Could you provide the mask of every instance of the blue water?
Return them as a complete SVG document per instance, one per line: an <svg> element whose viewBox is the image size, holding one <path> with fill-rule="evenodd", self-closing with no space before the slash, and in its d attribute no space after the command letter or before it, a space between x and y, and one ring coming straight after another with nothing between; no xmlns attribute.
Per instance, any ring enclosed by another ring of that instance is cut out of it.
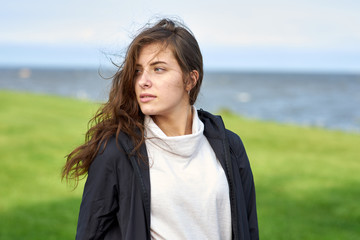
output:
<svg viewBox="0 0 360 240"><path fill-rule="evenodd" d="M253 118L302 125L316 126L347 131L360 132L360 74L326 74L262 73L207 72L204 77L203 86L195 107L215 112L223 108L228 109L245 116ZM105 101L111 80L105 80L99 76L98 70L88 69L74 69L70 70L62 69L0 69L0 89L7 89L60 95L96 101ZM102 77L110 77L113 72L101 70Z"/></svg>

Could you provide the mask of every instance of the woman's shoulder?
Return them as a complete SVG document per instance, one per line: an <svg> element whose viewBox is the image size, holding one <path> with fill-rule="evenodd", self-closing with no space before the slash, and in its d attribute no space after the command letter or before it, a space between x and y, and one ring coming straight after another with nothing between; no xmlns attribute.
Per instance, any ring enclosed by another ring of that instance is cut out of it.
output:
<svg viewBox="0 0 360 240"><path fill-rule="evenodd" d="M102 142L99 149L99 153L97 154L112 155L117 154L118 151L120 146L118 146L117 141L115 136L112 136Z"/></svg>
<svg viewBox="0 0 360 240"><path fill-rule="evenodd" d="M226 136L230 144L235 145L243 145L241 138L238 134L228 129L225 129Z"/></svg>
<svg viewBox="0 0 360 240"><path fill-rule="evenodd" d="M244 150L244 145L242 141L242 140L239 135L232 131L228 129L225 129L226 137L228 142L230 146L230 148L234 149L237 152Z"/></svg>
<svg viewBox="0 0 360 240"><path fill-rule="evenodd" d="M239 167L243 169L246 168L246 169L250 168L250 163L246 152L245 147L242 140L239 136L239 135L231 131L226 129L226 133L228 144L229 142L229 147L231 155L237 162Z"/></svg>
<svg viewBox="0 0 360 240"><path fill-rule="evenodd" d="M93 162L93 164L97 165L97 162L100 162L112 165L117 165L119 159L122 159L127 156L126 152L123 146L122 141L126 141L127 139L125 136L121 135L117 138L114 134L107 139L102 142L99 148L99 150Z"/></svg>

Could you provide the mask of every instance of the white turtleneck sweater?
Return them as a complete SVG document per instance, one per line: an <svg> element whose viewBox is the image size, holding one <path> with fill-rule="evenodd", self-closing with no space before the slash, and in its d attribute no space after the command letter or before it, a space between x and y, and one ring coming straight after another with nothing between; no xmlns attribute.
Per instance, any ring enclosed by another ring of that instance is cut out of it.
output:
<svg viewBox="0 0 360 240"><path fill-rule="evenodd" d="M152 239L195 239L199 240L204 239L222 239L227 240L231 239L231 218L228 183L225 174L210 145L203 133L204 129L204 125L198 117L195 107L193 117L192 134L172 137L167 137L148 115L145 118L145 127L146 145L150 163L151 199L151 235Z"/></svg>

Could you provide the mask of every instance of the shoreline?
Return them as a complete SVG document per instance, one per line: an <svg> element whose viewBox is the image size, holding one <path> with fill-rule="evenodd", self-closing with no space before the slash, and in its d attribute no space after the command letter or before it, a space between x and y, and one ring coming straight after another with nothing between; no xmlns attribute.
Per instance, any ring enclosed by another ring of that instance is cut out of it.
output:
<svg viewBox="0 0 360 240"><path fill-rule="evenodd" d="M303 124L296 122L284 122L278 121L274 119L264 119L243 115L236 112L226 107L221 107L214 111L210 111L205 108L202 109L210 112L214 114L222 114L220 113L234 115L247 120L260 122L265 123L272 123L286 126L290 126L303 128L316 129L321 129L329 131L346 133L353 134L360 134L360 129L351 129L351 130L339 128L331 128L324 126L315 125L307 124ZM96 105L100 105L106 101L97 101L86 97L76 96L69 96L57 94L52 94L41 92L35 92L23 90L4 89L0 89L0 95L2 91L5 93L7 92L11 94L21 94L37 96L51 97L76 101L83 102ZM195 105L198 109L202 108L197 106L196 102Z"/></svg>
<svg viewBox="0 0 360 240"><path fill-rule="evenodd" d="M226 107L221 107L217 109L219 110L210 111L205 108L202 109L210 112L214 114L224 113L238 116L239 117L253 121L256 121L266 123L273 123L286 126L291 126L305 128L318 129L322 129L330 131L347 133L354 134L360 134L360 129L354 128L355 129L334 128L313 124L302 124L298 122L292 121L285 122L279 121L275 119L265 119L248 116L244 114L240 114ZM38 96L51 97L71 100L83 102L87 102L91 104L95 104L95 105L104 103L106 101L97 101L86 97L76 96L69 96L58 94L52 94L41 92L35 92L23 90L4 89L0 89L0 93L5 92L17 94L21 94ZM198 110L203 107L198 107L195 102L195 106ZM360 118L359 121L360 123Z"/></svg>

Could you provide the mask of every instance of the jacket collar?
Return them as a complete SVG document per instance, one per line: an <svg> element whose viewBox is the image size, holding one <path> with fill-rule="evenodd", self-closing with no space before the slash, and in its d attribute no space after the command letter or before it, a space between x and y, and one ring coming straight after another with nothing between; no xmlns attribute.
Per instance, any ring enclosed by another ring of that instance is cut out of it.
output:
<svg viewBox="0 0 360 240"><path fill-rule="evenodd" d="M210 113L201 109L199 110L198 111L198 115L200 119L204 124L205 126L204 131L204 135L208 138L225 139L225 127L222 119L221 116L217 116Z"/></svg>

